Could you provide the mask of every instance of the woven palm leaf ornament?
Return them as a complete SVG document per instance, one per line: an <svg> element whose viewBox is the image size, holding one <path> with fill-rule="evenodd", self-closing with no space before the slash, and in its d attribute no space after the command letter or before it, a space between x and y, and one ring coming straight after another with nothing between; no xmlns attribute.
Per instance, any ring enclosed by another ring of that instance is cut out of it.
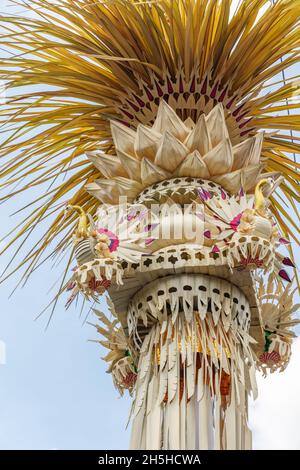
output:
<svg viewBox="0 0 300 470"><path fill-rule="evenodd" d="M282 81L279 74L299 61L299 37L300 3L295 0L278 0L274 5L266 0L245 0L238 3L228 0L163 0L155 2L117 0L106 2L87 0L34 0L23 5L30 13L29 17L2 17L1 45L9 51L1 61L1 73L9 91L6 106L0 110L1 127L9 135L0 148L2 201L41 189L37 197L17 212L23 215L4 250L14 250L13 259L18 258L24 241L33 240L32 248L15 266L3 274L3 279L20 270L20 282L27 281L31 273L50 257L70 252L59 294L66 298L68 307L77 296L96 302L103 293L108 293L110 314L95 310L99 343L109 351L105 358L114 384L122 395L126 390L132 395L131 422L131 449L251 449L251 432L248 427L248 395L257 396L256 370L266 373L284 370L289 361L298 305L293 304L293 245L299 241L299 165L290 155L300 153L299 138L290 131L300 131L298 94L300 86L297 77ZM47 227L42 239L33 238L39 227Z"/></svg>

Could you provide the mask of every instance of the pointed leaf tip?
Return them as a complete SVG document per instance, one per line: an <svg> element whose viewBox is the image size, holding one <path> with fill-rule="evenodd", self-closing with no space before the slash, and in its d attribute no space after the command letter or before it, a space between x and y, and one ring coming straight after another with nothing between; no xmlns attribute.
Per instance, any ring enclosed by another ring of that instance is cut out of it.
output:
<svg viewBox="0 0 300 470"><path fill-rule="evenodd" d="M279 274L280 277L288 282L291 282L291 280L287 272L283 269L281 269L278 274Z"/></svg>
<svg viewBox="0 0 300 470"><path fill-rule="evenodd" d="M279 238L279 242L282 244L288 245L289 243L290 245L290 241L284 238L284 237L280 237L282 238Z"/></svg>
<svg viewBox="0 0 300 470"><path fill-rule="evenodd" d="M282 262L284 265L292 267L296 267L292 260L288 257L285 257Z"/></svg>

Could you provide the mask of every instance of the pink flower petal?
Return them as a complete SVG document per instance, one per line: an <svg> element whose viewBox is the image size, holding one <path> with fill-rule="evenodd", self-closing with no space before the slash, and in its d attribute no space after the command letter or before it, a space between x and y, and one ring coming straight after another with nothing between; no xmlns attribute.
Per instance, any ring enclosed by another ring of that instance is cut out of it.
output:
<svg viewBox="0 0 300 470"><path fill-rule="evenodd" d="M204 190L205 195L207 200L211 199L212 198L212 194L208 191Z"/></svg>
<svg viewBox="0 0 300 470"><path fill-rule="evenodd" d="M239 224L240 226L240 222L242 215L242 213L239 214L232 219L230 223L230 226L232 230L237 231Z"/></svg>

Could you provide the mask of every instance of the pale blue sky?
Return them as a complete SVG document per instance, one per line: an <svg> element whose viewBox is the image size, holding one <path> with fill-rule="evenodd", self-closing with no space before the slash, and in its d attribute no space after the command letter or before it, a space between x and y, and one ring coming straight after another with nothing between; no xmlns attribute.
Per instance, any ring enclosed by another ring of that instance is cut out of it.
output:
<svg viewBox="0 0 300 470"><path fill-rule="evenodd" d="M51 270L51 265L47 264L40 269L26 287L17 291L12 298L8 297L16 282L16 278L10 280L4 285L0 286L0 339L6 343L6 365L0 365L0 449L125 449L128 445L129 433L125 429L130 401L128 398L119 398L112 384L111 377L105 373L105 363L100 359L104 354L104 350L94 343L88 343L89 339L96 338L95 329L83 323L86 312L79 318L79 309L64 310L64 300L59 304L49 328L45 332L45 326L48 318L47 314L37 321L33 321L37 315L48 302L51 297L47 292L59 275L62 268ZM276 378L276 385L268 395L268 385L261 381L259 391L262 397L250 408L250 415L254 428L255 447L279 447L272 435L269 424L273 414L271 409L268 416L266 409L272 395L272 401L277 410L278 422L281 422L278 407L284 389L286 401L284 415L288 420L289 425L276 431L282 434L280 442L287 448L300 448L300 443L294 431L298 427L300 406L293 396L287 395L299 388L297 377L290 373L288 385L283 373ZM2 236L15 224L17 219L9 216L15 210L17 199L0 208L2 222L0 230ZM9 256L4 255L0 259L0 269L8 262ZM7 2L0 5L0 13L7 13ZM298 347L296 358L300 359L300 352ZM24 201L18 201L19 206Z"/></svg>

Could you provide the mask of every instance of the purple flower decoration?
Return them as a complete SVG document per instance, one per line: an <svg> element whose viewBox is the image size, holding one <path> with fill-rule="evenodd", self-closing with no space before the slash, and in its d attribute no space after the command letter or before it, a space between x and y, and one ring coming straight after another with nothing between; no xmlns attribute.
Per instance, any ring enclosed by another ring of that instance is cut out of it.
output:
<svg viewBox="0 0 300 470"><path fill-rule="evenodd" d="M237 231L238 227L240 224L241 219L242 215L242 213L239 214L231 220L230 225L231 229L235 231Z"/></svg>
<svg viewBox="0 0 300 470"><path fill-rule="evenodd" d="M209 230L205 230L204 232L204 236L209 239L211 238L211 232Z"/></svg>
<svg viewBox="0 0 300 470"><path fill-rule="evenodd" d="M219 247L216 245L214 245L212 249L212 253L219 253L220 251Z"/></svg>
<svg viewBox="0 0 300 470"><path fill-rule="evenodd" d="M241 196L242 198L245 194L242 186L239 193L240 198Z"/></svg>

